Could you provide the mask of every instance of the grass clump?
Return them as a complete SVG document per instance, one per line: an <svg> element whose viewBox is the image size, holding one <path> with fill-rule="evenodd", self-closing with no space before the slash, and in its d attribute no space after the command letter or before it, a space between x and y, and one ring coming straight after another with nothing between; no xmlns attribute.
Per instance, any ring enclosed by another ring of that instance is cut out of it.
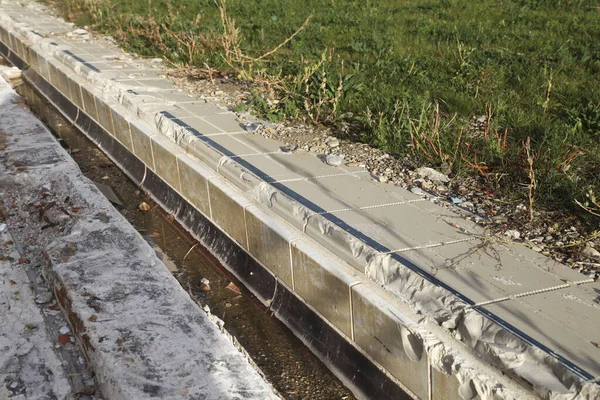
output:
<svg viewBox="0 0 600 400"><path fill-rule="evenodd" d="M416 162L451 166L455 172L474 170L487 179L504 182L509 188L524 188L517 193L548 205L578 208L575 200L582 202L592 193L600 193L600 3L596 0L500 0L493 2L481 0L358 1L352 0L266 0L260 1L226 0L67 0L59 3L65 14L81 25L93 25L99 30L115 35L126 48L144 56L162 55L175 64L191 67L234 71L240 79L254 81L261 90L254 94L250 107L273 120L304 118L315 123L338 124L342 119L354 126L353 136L400 157L409 154ZM473 117L485 116L485 127L477 133L469 127ZM536 185L535 193L531 193L532 178Z"/></svg>

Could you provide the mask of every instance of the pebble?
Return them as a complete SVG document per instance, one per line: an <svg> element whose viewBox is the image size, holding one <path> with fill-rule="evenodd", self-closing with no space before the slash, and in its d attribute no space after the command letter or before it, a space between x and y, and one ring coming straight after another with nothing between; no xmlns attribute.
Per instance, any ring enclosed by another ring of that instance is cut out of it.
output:
<svg viewBox="0 0 600 400"><path fill-rule="evenodd" d="M70 333L70 328L68 326L64 326L60 328L59 331L62 334L66 334Z"/></svg>
<svg viewBox="0 0 600 400"><path fill-rule="evenodd" d="M423 190L417 187L414 187L410 189L411 192L418 195L423 195L426 193Z"/></svg>
<svg viewBox="0 0 600 400"><path fill-rule="evenodd" d="M331 140L332 141L327 142L327 144L330 148L334 148L339 147L340 143L339 140L335 139Z"/></svg>
<svg viewBox="0 0 600 400"><path fill-rule="evenodd" d="M379 182L384 183L386 183L388 180L388 178L383 175L380 175L378 178Z"/></svg>
<svg viewBox="0 0 600 400"><path fill-rule="evenodd" d="M342 159L341 157L336 155L330 154L331 155L327 155L326 160L325 160L327 164L331 166L338 167L342 164Z"/></svg>
<svg viewBox="0 0 600 400"><path fill-rule="evenodd" d="M201 290L206 292L211 290L210 283L210 281L206 278L202 278L200 284L200 288Z"/></svg>
<svg viewBox="0 0 600 400"><path fill-rule="evenodd" d="M433 181L437 181L446 183L450 181L449 177L446 175L432 168L427 167L423 167L415 170L415 173L419 176L423 178L427 178Z"/></svg>
<svg viewBox="0 0 600 400"><path fill-rule="evenodd" d="M72 33L76 35L84 35L88 34L88 31L84 29L80 28L73 30L73 32Z"/></svg>
<svg viewBox="0 0 600 400"><path fill-rule="evenodd" d="M433 183L429 181L425 180L421 180L420 183L421 188L425 190L431 190L433 187Z"/></svg>
<svg viewBox="0 0 600 400"><path fill-rule="evenodd" d="M516 240L520 238L521 236L520 232L517 230L508 230L504 232L504 235L510 238L511 239Z"/></svg>
<svg viewBox="0 0 600 400"><path fill-rule="evenodd" d="M297 148L297 146L295 145L289 145L285 146L281 146L280 148L281 152L286 153L290 153L296 150Z"/></svg>
<svg viewBox="0 0 600 400"><path fill-rule="evenodd" d="M45 290L41 290L36 296L34 301L38 304L43 304L48 302L52 300L53 297L51 292Z"/></svg>
<svg viewBox="0 0 600 400"><path fill-rule="evenodd" d="M587 247L583 250L583 254L588 257L593 258L600 258L600 252L592 247L590 246L585 246Z"/></svg>

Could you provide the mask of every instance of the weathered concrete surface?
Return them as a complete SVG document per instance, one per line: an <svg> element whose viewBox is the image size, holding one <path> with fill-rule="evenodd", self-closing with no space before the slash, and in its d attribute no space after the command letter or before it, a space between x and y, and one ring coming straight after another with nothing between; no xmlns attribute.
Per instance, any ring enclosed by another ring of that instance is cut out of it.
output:
<svg viewBox="0 0 600 400"><path fill-rule="evenodd" d="M27 274L28 266L16 249L16 245L4 220L0 225L0 312L1 316L0 331L0 399L50 398L65 399L71 397L73 393L60 359L54 348L57 341L49 335L45 328L44 318L39 307L35 301L35 294L30 288L30 280ZM20 258L23 262L19 263Z"/></svg>
<svg viewBox="0 0 600 400"><path fill-rule="evenodd" d="M15 64L24 61L32 65L31 79L38 75L62 92L62 96L48 95L70 120L82 120L82 110L143 161L146 167L175 189L180 188L183 196L268 268L277 277L352 342L398 379L422 358L412 360L408 353L422 345L430 367L449 376L447 388L458 379L462 398L475 391L481 397L523 398L524 394L499 378L505 375L544 398L592 398L598 394L598 386L587 381L600 373L600 350L594 345L596 328L600 323L596 301L598 282L472 310L464 307L473 303L578 280L583 277L526 248L519 248L486 236L481 229L440 206L404 190L373 182L361 168L331 168L312 155L300 152L291 155L280 150L281 143L244 133L232 113L222 112L173 88L154 66L132 58L114 46L53 35L56 25L46 25L46 16L11 2L4 20L0 14L0 40L11 48ZM412 311L393 323L406 329L409 348L390 333L389 322L368 326L355 326L368 318L354 313L351 293L363 286L378 296L382 286L388 294L393 294L387 315L399 315L395 309L407 304ZM375 336L383 348L402 349L407 355L402 368L386 359L365 335ZM336 290L325 301L322 294L326 282L335 282ZM167 155L165 141L156 137L167 137L180 148ZM444 389L433 379L429 383L431 396ZM83 110L73 106L81 102L70 81L79 83ZM455 352L465 344L472 356L458 357ZM445 334L432 335L430 324L441 325ZM274 255L264 249L272 242L276 243ZM297 285L295 273L310 281ZM494 367L482 374L481 361ZM40 14L35 32L28 26ZM413 382L414 392L422 392L422 384ZM282 249L282 241L288 245L289 258ZM273 264L288 261L291 268ZM71 28L64 23L58 31L67 31ZM114 116L114 109L129 122ZM356 280L344 279L351 274Z"/></svg>
<svg viewBox="0 0 600 400"><path fill-rule="evenodd" d="M144 240L88 179L83 176L77 166L45 127L19 102L16 94L5 81L0 80L0 131L3 139L0 154L0 196L6 202L10 226L21 227L12 230L25 253L45 261L45 274L93 370L103 395L110 399L182 398L199 399L275 399L280 398L243 353L239 351L207 314L194 303ZM26 304L26 292L20 304L15 302L15 292L6 303L4 296L0 301L10 310L0 326L0 344L7 339L19 340L0 353L0 376L10 374L15 354L33 358L30 365L44 372L28 398L45 398L42 391L53 392L56 397L64 399L69 391L64 376L58 372L60 363L41 339L44 333L42 329L29 337L24 322L35 324L39 322L31 304ZM7 271L4 260L0 265L3 287L24 279L18 271ZM24 375L18 385L28 384Z"/></svg>

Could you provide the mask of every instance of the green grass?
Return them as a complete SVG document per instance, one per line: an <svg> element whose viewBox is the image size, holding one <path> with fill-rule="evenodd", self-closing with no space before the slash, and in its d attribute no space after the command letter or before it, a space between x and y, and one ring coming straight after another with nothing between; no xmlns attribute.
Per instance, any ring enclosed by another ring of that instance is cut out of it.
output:
<svg viewBox="0 0 600 400"><path fill-rule="evenodd" d="M258 92L252 102L255 110L273 119L302 118L334 125L346 120L354 127L353 137L400 156L408 154L418 163L450 164L457 173L471 170L482 174L491 182L502 176L508 187L521 188L530 182L523 142L530 136L537 185L536 202L575 209L574 199L583 199L588 190L600 191L600 1L498 0L304 0L228 0L227 13L239 30L239 46L247 56L256 57L277 46L298 29L310 13L314 15L305 29L270 57L251 63L238 63L224 56L224 35L218 5L212 0L101 0L95 1L71 0L59 2L65 13L81 25L88 24L115 36L130 50L146 56L164 55L175 63L237 72L242 79L252 78L274 89L281 101L275 104L264 99L270 95L268 90ZM469 118L481 115L492 116L487 136L473 137L468 135ZM527 189L514 192L517 197L526 195ZM189 42L196 44L190 53Z"/></svg>

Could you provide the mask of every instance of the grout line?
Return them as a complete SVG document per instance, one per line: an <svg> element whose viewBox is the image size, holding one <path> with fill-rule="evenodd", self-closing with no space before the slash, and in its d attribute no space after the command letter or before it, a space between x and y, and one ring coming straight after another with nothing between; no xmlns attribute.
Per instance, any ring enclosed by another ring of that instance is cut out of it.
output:
<svg viewBox="0 0 600 400"><path fill-rule="evenodd" d="M212 126L220 131L224 133L228 133L226 131L208 121L203 117L196 117L202 120L204 122Z"/></svg>
<svg viewBox="0 0 600 400"><path fill-rule="evenodd" d="M382 252L382 254L389 254L417 250L432 248L449 245L470 241L479 240L479 238L475 237L468 237L470 238L459 239L446 242L442 242L436 243L405 248L398 249L385 252Z"/></svg>
<svg viewBox="0 0 600 400"><path fill-rule="evenodd" d="M350 333L351 339L354 343L355 340L354 327L354 316L353 301L352 288L362 283L362 282L359 281L349 285L349 289L350 321Z"/></svg>
<svg viewBox="0 0 600 400"><path fill-rule="evenodd" d="M138 189L142 188L143 185L145 181L147 174L147 166L144 162L144 173L143 177L138 186Z"/></svg>
<svg viewBox="0 0 600 400"><path fill-rule="evenodd" d="M176 165L178 180L178 190L179 194L183 197L183 192L182 188L180 171L179 166L179 157L183 155L185 155L185 153L180 153L175 156Z"/></svg>
<svg viewBox="0 0 600 400"><path fill-rule="evenodd" d="M271 183L284 183L300 181L305 181L324 178L343 176L354 175L358 173L368 173L369 171L364 170L366 171L346 172L344 173L330 174L311 176L307 177L295 178L286 179L268 182ZM280 153L283 154L285 153Z"/></svg>
<svg viewBox="0 0 600 400"><path fill-rule="evenodd" d="M250 250L249 245L249 239L247 222L246 211L247 213L247 208L253 206L253 204L248 204L243 207L244 215L245 237L246 235L246 249L249 253Z"/></svg>
<svg viewBox="0 0 600 400"><path fill-rule="evenodd" d="M219 132L221 133L202 134L201 133L201 137L205 137L222 136L230 136L241 135L245 133L246 132ZM192 127L192 129L198 130L196 129Z"/></svg>
<svg viewBox="0 0 600 400"><path fill-rule="evenodd" d="M292 249L293 243L300 240L299 238L295 238L289 241L289 249L290 263L291 277L292 285L292 289L294 292L296 291L295 284L294 272L293 263Z"/></svg>
<svg viewBox="0 0 600 400"><path fill-rule="evenodd" d="M288 155L292 153L285 153L281 151L277 150L279 151L265 152L261 152L244 154L231 156L231 158L238 158L254 156L266 156L275 154Z"/></svg>
<svg viewBox="0 0 600 400"><path fill-rule="evenodd" d="M433 381L432 383L433 376L433 372L432 368L431 361L427 355L427 361L428 367L427 371L428 379L428 398L429 400L433 400Z"/></svg>
<svg viewBox="0 0 600 400"><path fill-rule="evenodd" d="M585 280L573 281L568 281L564 284L535 290L521 293L517 294L512 294L508 296L491 300L485 301L478 303L466 306L465 309L470 309L487 305L494 304L506 301L529 296L546 293L558 290L577 286L588 283L593 283L597 281L597 278L590 278Z"/></svg>
<svg viewBox="0 0 600 400"><path fill-rule="evenodd" d="M399 205L409 204L423 201L427 201L427 199L418 199L403 201L388 203L377 205L364 206L353 208L346 208L320 212L316 215L322 215L338 213L350 211L356 211L373 209L389 207Z"/></svg>
<svg viewBox="0 0 600 400"><path fill-rule="evenodd" d="M150 144L150 150L152 161L152 171L156 172L156 167L154 157L153 141L152 138L154 135L150 136L148 136L148 137Z"/></svg>

